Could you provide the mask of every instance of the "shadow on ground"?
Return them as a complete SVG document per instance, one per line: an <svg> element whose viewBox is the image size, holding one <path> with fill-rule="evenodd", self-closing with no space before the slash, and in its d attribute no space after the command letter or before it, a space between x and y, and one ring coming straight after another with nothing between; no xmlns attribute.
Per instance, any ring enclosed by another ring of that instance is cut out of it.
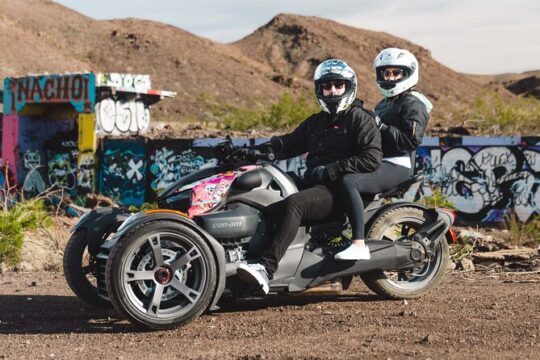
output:
<svg viewBox="0 0 540 360"><path fill-rule="evenodd" d="M219 302L219 308L218 313L230 313L248 311L254 311L264 309L291 306L303 306L311 304L331 302L337 303L340 302L361 302L382 301L383 299L377 295L367 294L345 294L343 295L330 295L322 296L293 295L289 296L279 295L269 295L265 297L257 298L252 298L233 301L229 301L225 298Z"/></svg>
<svg viewBox="0 0 540 360"><path fill-rule="evenodd" d="M29 295L0 295L0 334L55 334L78 333L128 333L144 331L123 319L111 308L98 308L89 306L73 296ZM220 302L220 308L216 313L229 313L255 311L264 309L291 306L303 306L311 304L330 302L378 301L382 300L374 295L358 294L351 295L329 296L293 296L271 295L264 297Z"/></svg>
<svg viewBox="0 0 540 360"><path fill-rule="evenodd" d="M85 333L106 333L133 332L135 328L125 321L121 321L113 309L95 308L83 303L75 297L71 296L29 295L0 295L0 334L30 334Z"/></svg>

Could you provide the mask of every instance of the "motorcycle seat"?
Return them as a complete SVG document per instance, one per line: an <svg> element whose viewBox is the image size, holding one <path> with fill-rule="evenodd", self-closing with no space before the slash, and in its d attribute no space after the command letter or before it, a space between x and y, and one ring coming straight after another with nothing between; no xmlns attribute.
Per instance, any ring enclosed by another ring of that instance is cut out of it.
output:
<svg viewBox="0 0 540 360"><path fill-rule="evenodd" d="M392 197L400 197L408 190L410 186L416 183L423 181L424 177L423 171L419 171L419 172L405 181L394 187L381 193L375 194L372 195L372 200L376 200L381 199Z"/></svg>

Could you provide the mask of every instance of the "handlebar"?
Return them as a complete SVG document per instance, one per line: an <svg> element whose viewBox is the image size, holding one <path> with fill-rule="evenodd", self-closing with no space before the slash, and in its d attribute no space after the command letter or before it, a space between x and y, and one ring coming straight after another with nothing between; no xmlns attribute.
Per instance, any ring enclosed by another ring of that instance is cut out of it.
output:
<svg viewBox="0 0 540 360"><path fill-rule="evenodd" d="M220 162L227 163L249 162L264 161L269 161L271 162L275 160L275 155L270 147L266 147L262 152L260 149L247 147L234 146L231 139L227 139L227 140L217 145L214 149L214 155Z"/></svg>

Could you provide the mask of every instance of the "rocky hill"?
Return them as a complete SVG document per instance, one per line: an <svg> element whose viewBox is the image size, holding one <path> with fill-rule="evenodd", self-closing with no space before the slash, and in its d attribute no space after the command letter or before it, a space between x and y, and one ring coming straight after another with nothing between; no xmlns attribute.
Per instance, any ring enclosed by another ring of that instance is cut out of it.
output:
<svg viewBox="0 0 540 360"><path fill-rule="evenodd" d="M517 74L516 73L493 75L471 75L471 77L481 84L484 85L497 84L501 84L512 93L521 96L528 96L540 99L540 70L530 71Z"/></svg>
<svg viewBox="0 0 540 360"><path fill-rule="evenodd" d="M283 86L270 80L270 68L249 58L235 47L214 42L197 36L175 27L155 22L132 19L105 21L94 20L53 2L45 0L0 0L0 77L24 75L28 73L60 73L85 70L115 72L150 73L155 87L178 92L178 98L161 103L156 114L174 120L200 115L203 110L198 102L200 95L208 95L224 102L234 102L254 96L266 96L270 93L275 99L283 90Z"/></svg>
<svg viewBox="0 0 540 360"><path fill-rule="evenodd" d="M178 92L177 98L157 104L154 110L154 118L183 123L203 118L207 107L200 97L210 97L221 103L248 107L257 102L269 102L287 91L312 97L311 77L317 64L326 58L335 57L346 59L356 71L359 79L359 97L365 99L368 107L373 107L380 97L374 82L375 78L371 65L376 53L385 47L394 46L407 48L417 55L421 64L421 79L419 88L436 104L432 123L452 123L451 113L465 108L485 86L499 87L500 91L506 92L495 79L491 82L456 72L434 60L428 50L406 40L384 33L370 31L348 26L321 18L281 14L243 39L231 44L221 44L192 34L176 27L156 22L134 19L99 21L88 17L48 0L0 0L0 78L24 75L28 73L59 73L80 71L145 73L151 75L154 87Z"/></svg>
<svg viewBox="0 0 540 360"><path fill-rule="evenodd" d="M367 101L368 106L374 106L380 98L375 82L375 76L372 66L373 60L379 51L388 47L398 47L410 49L417 57L421 65L419 89L437 104L458 102L473 97L481 89L480 85L466 76L451 70L433 59L428 49L386 33L369 31L340 24L336 22L319 18L290 15L278 15L273 20L245 38L233 44L257 60L271 67L276 74L275 78L285 85L293 87L299 86L311 88L311 80L314 69L322 60L332 57L346 59L355 70L359 80L359 96Z"/></svg>

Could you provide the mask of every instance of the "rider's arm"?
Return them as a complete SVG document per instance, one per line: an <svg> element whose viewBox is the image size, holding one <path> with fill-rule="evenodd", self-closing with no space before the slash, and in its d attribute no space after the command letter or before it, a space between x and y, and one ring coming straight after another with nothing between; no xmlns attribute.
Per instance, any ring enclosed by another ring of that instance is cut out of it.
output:
<svg viewBox="0 0 540 360"><path fill-rule="evenodd" d="M282 149L278 152L277 157L279 159L286 159L301 155L307 152L307 142L308 122L315 116L313 115L307 119L300 124L294 131L288 134L277 137L282 141Z"/></svg>
<svg viewBox="0 0 540 360"><path fill-rule="evenodd" d="M327 165L329 175L331 180L335 180L345 173L371 172L377 169L382 159L381 141L381 137L373 117L368 114L364 111L359 109L353 120L352 125L350 130L354 137L355 145L355 155L347 158L341 159L331 164Z"/></svg>
<svg viewBox="0 0 540 360"><path fill-rule="evenodd" d="M401 108L400 113L400 128L383 124L381 128L382 141L390 148L401 153L414 151L419 146L422 141L429 117L428 113L424 104L414 96L411 96L406 99Z"/></svg>

